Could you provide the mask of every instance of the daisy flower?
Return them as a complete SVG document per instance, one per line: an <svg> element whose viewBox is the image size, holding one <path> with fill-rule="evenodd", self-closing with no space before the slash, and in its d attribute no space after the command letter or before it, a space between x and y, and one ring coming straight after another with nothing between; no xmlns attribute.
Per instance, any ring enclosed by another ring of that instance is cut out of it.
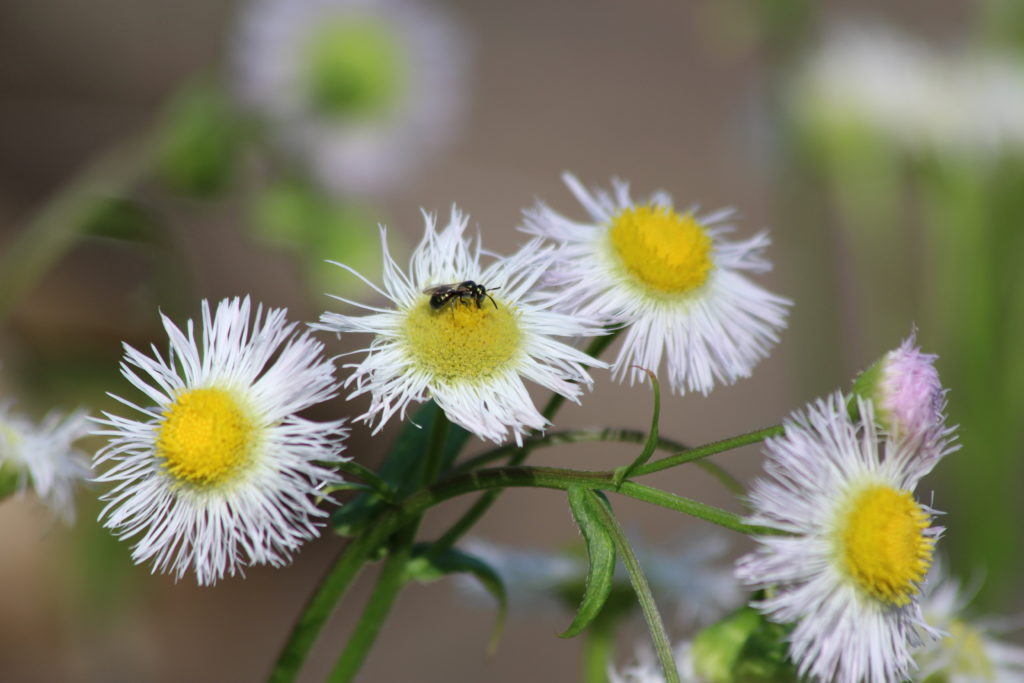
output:
<svg viewBox="0 0 1024 683"><path fill-rule="evenodd" d="M153 347L153 358L127 345L121 373L155 405L144 408L119 397L113 397L142 414L139 420L104 413L98 433L110 441L95 457L94 466L113 463L96 481L117 483L102 499L109 501L101 515L105 525L123 538L139 536L131 553L137 564L153 559L155 571L169 571L179 578L191 569L203 586L255 564L283 565L302 543L316 536L324 512L311 500L341 478L328 465L342 461L340 441L346 434L341 421L315 423L295 414L336 394L332 362L321 357L322 344L286 321L284 309L252 309L248 298L220 301L215 312L203 301L200 340L191 319L183 331L165 316L162 321L171 344L166 359Z"/></svg>
<svg viewBox="0 0 1024 683"><path fill-rule="evenodd" d="M244 9L234 46L234 68L239 94L244 103L267 119L283 146L306 164L324 189L340 193L378 193L398 183L429 154L440 150L455 136L464 106L466 42L453 20L438 5L402 0L254 0Z"/></svg>
<svg viewBox="0 0 1024 683"><path fill-rule="evenodd" d="M972 621L965 619L964 612L968 599L962 592L958 581L947 576L938 563L931 572L923 590L922 609L925 620L929 625L943 632L943 636L918 649L914 654L919 667L915 680L924 681L941 681L947 683L1004 683L1012 681L1024 681L1024 647L998 640L993 634L1010 629L1002 628L996 620ZM1018 617L1016 627L1021 623Z"/></svg>
<svg viewBox="0 0 1024 683"><path fill-rule="evenodd" d="M377 430L396 413L403 417L410 402L433 399L452 421L482 438L501 443L510 431L518 444L530 430L543 429L549 422L536 410L523 382L524 377L575 402L592 381L583 366L606 367L603 363L551 337L600 335L600 327L584 317L549 311L545 293L532 290L547 266L548 250L534 239L513 256L482 266L480 238L473 244L464 236L468 219L454 208L448 225L437 231L434 216L425 213L426 233L412 255L408 273L403 273L388 252L385 229L380 229L384 255L383 289L373 287L393 304L393 309L376 308L337 298L372 312L360 317L325 312L316 328L340 333L357 332L375 334L362 362L348 366L355 368L345 385L355 384L351 397L369 393L372 398L370 409L359 420L378 420Z"/></svg>
<svg viewBox="0 0 1024 683"><path fill-rule="evenodd" d="M894 683L905 680L913 664L912 649L934 633L921 616L920 589L932 561L934 546L943 529L932 525L933 510L912 498L917 482L930 471L939 458L916 447L919 443L878 434L872 403L858 398L859 421L850 419L846 397L837 393L786 419L784 435L766 441L768 478L756 481L749 497L754 511L747 523L777 528L790 535L756 537L760 548L738 561L737 577L751 587L768 589L767 599L753 605L774 621L782 623L797 622L790 636L790 655L802 675L839 683Z"/></svg>
<svg viewBox="0 0 1024 683"><path fill-rule="evenodd" d="M569 173L562 178L590 216L583 224L564 217L542 204L525 213L525 231L560 243L548 284L561 289L560 306L577 307L581 315L628 327L612 375L620 380L629 373L631 382L646 376L634 366L656 371L666 357L669 387L675 392L698 391L706 395L716 383L731 383L750 374L756 363L767 355L785 324L789 301L755 285L742 272L766 272L771 266L760 254L770 242L765 232L743 242L725 241L731 209L699 215L692 209L676 211L669 196L660 192L637 204L631 199L627 183L613 180L613 192L589 191Z"/></svg>
<svg viewBox="0 0 1024 683"><path fill-rule="evenodd" d="M15 480L14 485L19 490L24 490L30 486L39 498L67 523L74 522L73 494L75 487L84 481L89 471L87 456L72 445L88 433L88 417L84 411L76 411L66 415L51 411L39 425L12 410L10 404L0 405L0 472Z"/></svg>

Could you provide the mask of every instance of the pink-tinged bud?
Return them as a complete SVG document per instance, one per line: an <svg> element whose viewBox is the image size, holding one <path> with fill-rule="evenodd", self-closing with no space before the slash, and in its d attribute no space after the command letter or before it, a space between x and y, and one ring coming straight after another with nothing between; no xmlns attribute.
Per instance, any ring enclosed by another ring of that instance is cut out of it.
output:
<svg viewBox="0 0 1024 683"><path fill-rule="evenodd" d="M912 333L897 349L890 351L878 361L858 376L853 385L854 392L873 401L877 420L891 431L908 438L923 437L930 441L941 437L946 431L944 424L945 393L934 365L937 355L923 353L916 345L916 334Z"/></svg>

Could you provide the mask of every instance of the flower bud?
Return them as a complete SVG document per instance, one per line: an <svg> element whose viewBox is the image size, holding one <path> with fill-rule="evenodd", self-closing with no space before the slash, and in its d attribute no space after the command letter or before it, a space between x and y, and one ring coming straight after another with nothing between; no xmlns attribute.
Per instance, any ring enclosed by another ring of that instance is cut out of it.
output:
<svg viewBox="0 0 1024 683"><path fill-rule="evenodd" d="M891 431L912 438L927 438L940 436L944 430L945 391L942 386L934 363L936 355L921 353L913 333L898 348L890 351L859 375L853 383L853 393L873 401L877 421Z"/></svg>

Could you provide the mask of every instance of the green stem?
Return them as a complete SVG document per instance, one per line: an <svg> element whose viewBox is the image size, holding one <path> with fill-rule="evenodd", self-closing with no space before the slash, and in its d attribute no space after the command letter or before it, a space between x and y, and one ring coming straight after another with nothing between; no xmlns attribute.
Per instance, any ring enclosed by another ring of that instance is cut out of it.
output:
<svg viewBox="0 0 1024 683"><path fill-rule="evenodd" d="M626 568L652 638L667 683L680 683L678 671L663 621L654 601L650 588L639 562L615 516L604 503L593 506L602 518L605 528L611 535L620 556Z"/></svg>
<svg viewBox="0 0 1024 683"><path fill-rule="evenodd" d="M328 679L331 683L347 683L355 678L371 649L398 595L405 583L406 571L411 554L418 524L418 520L404 527L395 539L395 548L386 561L360 620L348 641L340 657Z"/></svg>
<svg viewBox="0 0 1024 683"><path fill-rule="evenodd" d="M404 526L408 529L401 537L409 536L408 543L395 545L391 558L404 553L408 560L420 516L403 517L400 523L394 511L386 514L366 534L356 537L341 554L335 564L321 582L303 610L287 641L269 678L272 683L289 683L295 679L312 646L327 620L371 554L394 533ZM388 572L389 581L384 581L385 574L383 570L360 625L367 623L359 637L372 642L395 596L387 597L393 586ZM449 420L440 409L434 420L425 459L423 485L429 484L438 473ZM380 620L373 629L375 615L382 612ZM343 652L346 668L352 658L346 659ZM391 564L390 559L385 567L385 572ZM357 671L361 661L355 662ZM343 666L339 660L338 669Z"/></svg>
<svg viewBox="0 0 1024 683"><path fill-rule="evenodd" d="M760 442L770 437L781 435L784 431L784 427L780 424L763 429L700 446L638 467L631 475L636 476L641 476L705 458L712 455L755 443Z"/></svg>
<svg viewBox="0 0 1024 683"><path fill-rule="evenodd" d="M526 441L522 447L532 450L538 448L570 443L607 442L632 443L643 444L647 437L644 431L608 428L600 431L571 431L553 432ZM659 437L656 446L658 450L673 452L679 455L688 454L688 459L682 459L680 463L692 461L718 480L733 494L739 496L745 493L743 485L723 468L711 462L703 462L703 458L728 449L720 446L733 440L722 441L691 449L679 442L665 437ZM462 474L503 458L518 449L516 446L502 446L485 452L465 461L450 471L451 475ZM644 467L639 467L631 472L631 476L638 476L662 469L649 470L648 466L664 461L656 461ZM736 439L744 439L738 446L756 442L747 440L751 435L744 435ZM759 434L766 430L752 433Z"/></svg>
<svg viewBox="0 0 1024 683"><path fill-rule="evenodd" d="M136 141L114 147L89 164L55 194L19 234L0 251L0 320L6 318L14 307L77 241L99 199L120 195L143 175L148 166L150 151L148 146Z"/></svg>
<svg viewBox="0 0 1024 683"><path fill-rule="evenodd" d="M320 583L304 608L280 654L268 679L272 683L288 683L294 681L323 626L331 614L336 604L358 574L367 558L392 531L387 519L385 522L374 527L368 534L356 538L348 544Z"/></svg>
<svg viewBox="0 0 1024 683"><path fill-rule="evenodd" d="M445 440L448 432L449 420L443 410L438 409L432 426L425 460L423 478L423 485L430 485L438 476L443 458Z"/></svg>
<svg viewBox="0 0 1024 683"><path fill-rule="evenodd" d="M500 494L500 489L489 492L482 496L434 543L428 553L432 556L439 554L453 547L463 535L477 523L489 509ZM623 329L619 327L606 335L593 338L585 352L596 359L614 341ZM529 439L520 446L495 449L503 454L510 453L509 465L518 465L525 461L537 441ZM542 412L543 417L550 422L566 399L560 394L554 392ZM460 466L457 470L461 471L465 468Z"/></svg>
<svg viewBox="0 0 1024 683"><path fill-rule="evenodd" d="M398 595L405 583L406 571L422 516L422 512L410 519L394 538L391 552L383 568L358 624L349 639L329 678L332 683L343 683L354 679L372 648L381 629ZM437 478L442 462L449 421L444 411L440 409L436 411L429 438L422 476L422 485L427 486Z"/></svg>
<svg viewBox="0 0 1024 683"><path fill-rule="evenodd" d="M606 620L598 619L585 631L583 658L584 666L583 679L585 683L608 683L608 669L612 659L614 644L614 635L613 622Z"/></svg>
<svg viewBox="0 0 1024 683"><path fill-rule="evenodd" d="M506 488L533 487L566 490L572 486L581 486L589 489L613 491L646 502L677 511L747 535L772 534L783 533L771 528L748 525L742 522L740 516L722 509L651 487L628 481L616 488L613 479L615 473L607 471L580 471L556 468L520 466L507 466L476 471L443 480L431 487L415 493L405 500L401 507L401 516L410 518L443 501L472 492Z"/></svg>
<svg viewBox="0 0 1024 683"><path fill-rule="evenodd" d="M724 510L654 488L628 481L616 488L613 481L614 472L581 472L565 469L519 466L510 466L476 471L443 480L408 497L401 506L383 515L367 535L356 539L349 545L309 602L280 656L270 679L275 683L284 683L293 680L322 626L370 553L386 539L404 526L416 523L427 509L442 502L468 493L518 487L535 487L566 490L573 486L583 486L590 489L611 491L689 515L747 535L776 535L785 533L776 529L744 524L739 516ZM381 597L381 605L390 607Z"/></svg>

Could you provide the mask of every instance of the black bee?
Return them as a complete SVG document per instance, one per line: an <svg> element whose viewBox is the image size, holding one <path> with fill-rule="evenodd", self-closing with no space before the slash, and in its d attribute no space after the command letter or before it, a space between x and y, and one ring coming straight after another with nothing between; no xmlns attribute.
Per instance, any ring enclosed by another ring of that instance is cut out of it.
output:
<svg viewBox="0 0 1024 683"><path fill-rule="evenodd" d="M467 304L471 301L475 301L478 308L480 308L484 299L488 297L497 310L497 305L485 286L470 280L459 283L437 285L424 289L423 293L431 295L429 302L432 309L438 310L455 301L460 301ZM493 287L491 291L498 289L498 287Z"/></svg>

